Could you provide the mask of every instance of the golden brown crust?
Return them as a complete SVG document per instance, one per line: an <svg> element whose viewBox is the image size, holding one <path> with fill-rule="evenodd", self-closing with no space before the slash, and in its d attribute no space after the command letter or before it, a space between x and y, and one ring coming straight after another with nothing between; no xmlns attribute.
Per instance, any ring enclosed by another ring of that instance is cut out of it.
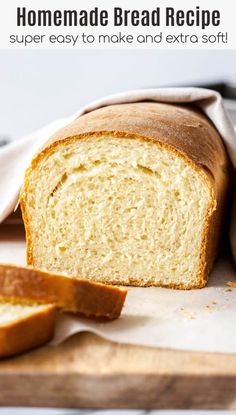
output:
<svg viewBox="0 0 236 415"><path fill-rule="evenodd" d="M0 298L15 300L17 302L21 301L30 303L45 304L51 303L68 312L79 313L86 316L103 317L114 319L119 317L127 294L127 290L118 288L113 286L109 286L84 279L74 278L41 271L29 268L19 267L12 265L0 265Z"/></svg>
<svg viewBox="0 0 236 415"><path fill-rule="evenodd" d="M227 284L230 288L231 287L236 288L236 282L234 281L228 281Z"/></svg>
<svg viewBox="0 0 236 415"><path fill-rule="evenodd" d="M57 141L66 139L70 137L78 135L104 131L109 132L121 132L133 136L137 135L158 141L172 146L177 149L199 166L207 169L213 177L218 176L219 166L224 167L227 161L223 144L218 133L210 121L206 116L192 106L182 105L176 105L160 103L135 103L131 104L125 104L113 105L96 110L77 119L69 125L63 128L51 137L47 147Z"/></svg>
<svg viewBox="0 0 236 415"><path fill-rule="evenodd" d="M53 337L56 314L56 308L52 305L47 305L40 310L33 312L32 310L32 315L17 320L4 326L0 326L0 358L10 357L30 350L36 347L40 346L49 341Z"/></svg>
<svg viewBox="0 0 236 415"><path fill-rule="evenodd" d="M223 143L217 131L209 120L193 106L144 102L140 103L112 105L96 110L77 119L51 137L47 145L33 160L31 166L26 173L24 187L21 194L21 204L26 231L27 241L27 258L28 264L33 264L31 233L25 200L31 170L35 169L42 159L49 156L60 146L64 146L65 142L72 142L82 138L97 137L102 136L130 138L150 141L171 151L191 165L205 180L211 193L212 202L205 223L199 270L199 280L196 286L168 285L168 287L181 289L198 288L205 286L217 252L220 234L220 229L229 179L229 163Z"/></svg>

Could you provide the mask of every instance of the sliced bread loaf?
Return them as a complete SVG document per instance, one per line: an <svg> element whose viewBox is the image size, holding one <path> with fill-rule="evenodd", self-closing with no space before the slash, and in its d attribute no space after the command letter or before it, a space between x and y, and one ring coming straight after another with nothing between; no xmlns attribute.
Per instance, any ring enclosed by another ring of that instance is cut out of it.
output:
<svg viewBox="0 0 236 415"><path fill-rule="evenodd" d="M105 317L112 319L118 318L120 314L127 294L127 290L92 282L92 281L60 275L56 275L52 273L48 273L31 268L19 267L12 265L6 265L0 264L0 298L33 303L47 304L50 303L55 305L64 311L82 314L86 316Z"/></svg>
<svg viewBox="0 0 236 415"><path fill-rule="evenodd" d="M32 305L32 306L21 304L16 304L8 302L0 302L0 358L8 357L25 352L35 347L37 347L47 342L52 338L55 324L56 308L52 305Z"/></svg>
<svg viewBox="0 0 236 415"><path fill-rule="evenodd" d="M228 183L228 159L219 134L208 119L197 110L187 106L153 103L149 102L109 106L92 112L79 118L56 134L48 145L35 157L26 173L24 185L21 195L21 204L26 230L28 264L54 272L65 273L109 284L117 284L147 286L153 285L188 289L205 286L217 251Z"/></svg>

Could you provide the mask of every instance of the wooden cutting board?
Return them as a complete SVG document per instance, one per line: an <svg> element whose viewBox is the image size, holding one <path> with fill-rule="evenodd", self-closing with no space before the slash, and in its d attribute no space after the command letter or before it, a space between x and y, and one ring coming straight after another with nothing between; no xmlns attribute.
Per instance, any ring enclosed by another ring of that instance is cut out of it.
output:
<svg viewBox="0 0 236 415"><path fill-rule="evenodd" d="M164 409L193 408L236 409L236 355L212 354L195 353L155 349L108 342L92 334L82 333L69 339L59 346L46 346L15 358L5 360L0 362L0 406L40 406L94 408L153 408ZM4 251L10 248L10 255L16 262L19 251L25 249L22 240L22 227L9 226L4 231L0 230L0 240L1 244L0 261L4 263Z"/></svg>
<svg viewBox="0 0 236 415"><path fill-rule="evenodd" d="M4 360L0 364L0 405L23 406L39 406L101 408L160 408L164 409L175 408L209 408L236 409L236 355L224 355L178 352L110 343L91 334L84 333L73 337L57 347L47 346L13 359Z"/></svg>

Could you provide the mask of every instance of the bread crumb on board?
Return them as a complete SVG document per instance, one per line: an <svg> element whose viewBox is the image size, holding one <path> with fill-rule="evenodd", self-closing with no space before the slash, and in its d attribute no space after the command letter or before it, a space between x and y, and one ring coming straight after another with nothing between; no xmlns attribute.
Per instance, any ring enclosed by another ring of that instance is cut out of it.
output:
<svg viewBox="0 0 236 415"><path fill-rule="evenodd" d="M205 305L205 309L207 309L210 313L213 309L214 305L217 305L217 302L213 300L211 303Z"/></svg>
<svg viewBox="0 0 236 415"><path fill-rule="evenodd" d="M194 312L192 312L188 311L183 308L180 308L180 310L184 316L185 317L189 319L190 320L192 320L196 319L196 316Z"/></svg>
<svg viewBox="0 0 236 415"><path fill-rule="evenodd" d="M229 281L228 280L227 285L231 287L236 288L236 282L234 281Z"/></svg>

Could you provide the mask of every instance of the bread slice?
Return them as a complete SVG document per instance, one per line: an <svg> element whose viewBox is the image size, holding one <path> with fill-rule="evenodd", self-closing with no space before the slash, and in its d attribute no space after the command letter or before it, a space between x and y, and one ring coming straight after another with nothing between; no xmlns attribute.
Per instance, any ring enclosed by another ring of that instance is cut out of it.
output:
<svg viewBox="0 0 236 415"><path fill-rule="evenodd" d="M111 286L106 286L101 284L86 280L48 273L34 269L0 264L0 298L7 299L19 302L21 301L29 303L47 304L52 303L64 311L82 314L86 316L102 317L113 319L118 318L120 314L127 294L127 290Z"/></svg>
<svg viewBox="0 0 236 415"><path fill-rule="evenodd" d="M25 352L31 349L42 345L51 339L53 335L55 322L56 308L52 305L33 305L13 304L9 302L2 302L0 305L0 358L8 357Z"/></svg>
<svg viewBox="0 0 236 415"><path fill-rule="evenodd" d="M228 159L219 134L208 119L197 110L189 106L153 103L148 102L108 106L94 111L79 118L53 136L49 144L35 157L26 173L21 198L21 204L27 239L27 258L28 264L54 272L67 273L105 283L144 286L161 286L187 289L204 287L216 256L228 184Z"/></svg>

